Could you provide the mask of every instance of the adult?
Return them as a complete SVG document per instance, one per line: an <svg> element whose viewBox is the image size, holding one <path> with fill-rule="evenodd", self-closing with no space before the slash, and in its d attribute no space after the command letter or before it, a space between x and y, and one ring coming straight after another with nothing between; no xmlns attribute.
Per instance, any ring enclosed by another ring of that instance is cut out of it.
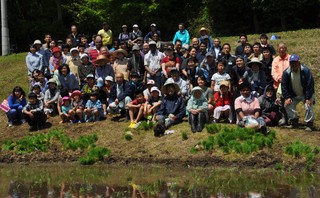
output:
<svg viewBox="0 0 320 198"><path fill-rule="evenodd" d="M224 43L222 46L222 50L218 57L217 56L217 60L221 60L225 62L226 68L226 70L229 66L230 67L232 68L235 64L235 56L231 55L231 47L229 43Z"/></svg>
<svg viewBox="0 0 320 198"><path fill-rule="evenodd" d="M168 78L166 82L172 82L176 83L179 87L178 95L182 96L186 101L189 97L190 90L189 83L181 78L180 75L179 70L175 69L172 69L171 72L171 78Z"/></svg>
<svg viewBox="0 0 320 198"><path fill-rule="evenodd" d="M144 56L150 51L149 44L148 43L144 43L142 47L142 52Z"/></svg>
<svg viewBox="0 0 320 198"><path fill-rule="evenodd" d="M80 58L82 64L79 66L78 70L79 76L79 80L81 83L81 88L86 82L86 77L90 74L95 74L95 68L93 64L89 61L89 56L87 54L83 54Z"/></svg>
<svg viewBox="0 0 320 198"><path fill-rule="evenodd" d="M263 67L264 69L264 66L262 62L257 58L252 58L252 60L246 64L250 69L251 67L251 71L248 76L248 80L252 85L253 86L252 89L253 91L257 92L258 96L262 95L267 84L266 81L266 77Z"/></svg>
<svg viewBox="0 0 320 198"><path fill-rule="evenodd" d="M127 66L127 69L129 73L129 75L134 72L137 73L140 77L140 79L139 80L144 82L146 78L146 74L144 64L144 58L141 54L141 53L140 49L138 45L134 45L132 48L132 50L133 54L131 58L129 58Z"/></svg>
<svg viewBox="0 0 320 198"><path fill-rule="evenodd" d="M270 48L268 47L264 47L262 50L262 52L263 58L261 62L265 65L264 70L264 71L266 75L266 81L268 85L271 84L273 84L273 79L271 74L272 70L272 67L273 57L270 51Z"/></svg>
<svg viewBox="0 0 320 198"><path fill-rule="evenodd" d="M268 37L267 35L263 33L263 34L260 35L261 48L263 48L268 47L270 50L271 55L273 56L277 53L276 52L274 48L271 44L268 43Z"/></svg>
<svg viewBox="0 0 320 198"><path fill-rule="evenodd" d="M187 71L188 67L188 62L191 60L197 63L198 62L196 57L197 53L196 48L192 48L189 53L189 57L183 60L183 62L181 64L181 69L182 77L185 81L186 80L188 75Z"/></svg>
<svg viewBox="0 0 320 198"><path fill-rule="evenodd" d="M13 122L16 120L20 121L24 123L26 122L23 116L22 112L23 108L27 103L25 96L25 92L24 91L21 87L17 86L15 87L14 87L12 92L10 96L8 98L8 105L10 108L10 110L6 113L8 120L8 126L11 127L13 126Z"/></svg>
<svg viewBox="0 0 320 198"><path fill-rule="evenodd" d="M135 44L137 43L139 37L142 37L142 31L140 30L138 25L136 24L133 25L133 30L134 31L130 32L129 36L129 40L128 42L131 47Z"/></svg>
<svg viewBox="0 0 320 198"><path fill-rule="evenodd" d="M155 33L157 33L160 39L161 37L161 33L158 29L157 31L157 27L155 23L152 23L150 26L150 30L144 38L144 42L147 43L152 39L152 35Z"/></svg>
<svg viewBox="0 0 320 198"><path fill-rule="evenodd" d="M214 37L213 43L212 52L214 56L215 59L218 57L221 52L221 42L219 38L217 36L215 39Z"/></svg>
<svg viewBox="0 0 320 198"><path fill-rule="evenodd" d="M98 31L97 35L100 35L102 38L102 45L107 46L110 50L112 43L112 39L113 37L112 30L109 29L109 26L107 22L103 22L103 25L102 23L103 28L102 29Z"/></svg>
<svg viewBox="0 0 320 198"><path fill-rule="evenodd" d="M66 90L71 94L74 90L79 89L79 84L78 80L75 75L71 72L69 66L66 64L61 65L63 66L59 66L58 70L58 74L53 77L56 79L57 84L60 89L61 90L65 89Z"/></svg>
<svg viewBox="0 0 320 198"><path fill-rule="evenodd" d="M263 56L261 51L261 47L260 43L256 42L255 42L252 47L253 49L253 53L247 58L250 60L255 59L253 58L258 58L260 62L263 58Z"/></svg>
<svg viewBox="0 0 320 198"><path fill-rule="evenodd" d="M162 85L161 76L161 63L162 57L163 59L165 55L157 49L156 44L156 42L152 41L150 41L149 44L150 51L146 54L144 58L144 62L145 68L147 72L147 76L148 80L152 79L153 80L156 82L156 86L160 89Z"/></svg>
<svg viewBox="0 0 320 198"><path fill-rule="evenodd" d="M112 84L113 86L114 81L112 76L109 76L105 77L103 85L99 89L99 100L101 101L104 113L104 116L108 115L107 114L107 108L108 104L109 96L111 90Z"/></svg>
<svg viewBox="0 0 320 198"><path fill-rule="evenodd" d="M212 115L213 111L214 108L212 104L213 104L213 93L211 88L207 86L206 87L207 82L206 78L203 76L199 76L197 79L197 83L200 88L202 89L204 97L207 99L208 105L208 114L211 115Z"/></svg>
<svg viewBox="0 0 320 198"><path fill-rule="evenodd" d="M127 25L122 25L122 32L119 33L118 39L121 43L122 42L128 43L129 39L129 34L128 30Z"/></svg>
<svg viewBox="0 0 320 198"><path fill-rule="evenodd" d="M252 47L250 43L246 43L244 46L244 51L242 56L243 56L245 63L249 62L250 60L249 56L250 57L252 55L253 51Z"/></svg>
<svg viewBox="0 0 320 198"><path fill-rule="evenodd" d="M103 54L99 55L96 61L95 80L100 79L98 78L104 79L108 76L110 76L114 77L114 72L115 74L113 67L109 64L110 60L105 57L106 56L102 55Z"/></svg>
<svg viewBox="0 0 320 198"><path fill-rule="evenodd" d="M296 111L296 105L300 102L304 102L305 112L305 116L304 120L307 124L306 131L312 131L313 129L314 114L313 110L314 100L314 80L311 72L306 65L300 63L300 59L297 54L292 54L289 59L290 67L286 69L283 73L281 83L282 96L283 96L285 100L284 105L290 122L293 129L298 127L298 119Z"/></svg>
<svg viewBox="0 0 320 198"><path fill-rule="evenodd" d="M197 50L196 58L198 63L200 64L204 59L207 52L207 44L205 42L201 42L200 45L198 52Z"/></svg>
<svg viewBox="0 0 320 198"><path fill-rule="evenodd" d="M80 40L78 44L77 43L77 47L79 44L83 45L85 49L89 48L90 46L88 42L88 37L84 34L80 34L79 37Z"/></svg>
<svg viewBox="0 0 320 198"><path fill-rule="evenodd" d="M213 77L211 76L217 72L217 70L215 58L213 54L213 52L209 51L211 52L207 52L205 58L200 64L200 68L202 68L206 70L209 75L207 76L209 77ZM207 82L211 81L209 80L211 79L206 79Z"/></svg>
<svg viewBox="0 0 320 198"><path fill-rule="evenodd" d="M38 70L42 71L43 63L43 56L41 54L37 53L37 48L34 44L30 46L30 48L29 52L26 57L26 63L28 70L28 75L29 79L30 79L32 72L37 69Z"/></svg>
<svg viewBox="0 0 320 198"><path fill-rule="evenodd" d="M50 44L52 40L51 35L49 34L45 34L44 42L45 42L42 46L42 47L44 50L49 49L50 49Z"/></svg>
<svg viewBox="0 0 320 198"><path fill-rule="evenodd" d="M102 47L102 43L103 41L101 37L102 36L96 36L95 41L95 45L93 47L89 47L86 51L86 54L87 52L89 56L91 61L93 64L94 65L95 65L95 61L99 55L100 53L100 48Z"/></svg>
<svg viewBox="0 0 320 198"><path fill-rule="evenodd" d="M67 59L62 55L62 52L60 48L58 47L54 47L52 50L52 56L49 61L50 74L53 75L56 70L61 66L66 63Z"/></svg>
<svg viewBox="0 0 320 198"><path fill-rule="evenodd" d="M241 55L243 55L244 49L244 47L247 42L247 35L242 33L239 35L239 39L240 45L236 47L235 54L236 56Z"/></svg>
<svg viewBox="0 0 320 198"><path fill-rule="evenodd" d="M271 74L275 83L273 85L275 89L277 89L281 81L283 72L284 71L288 68L290 64L289 63L290 54L287 53L287 48L285 43L279 43L278 48L279 55L276 57L274 59L272 63L272 69Z"/></svg>
<svg viewBox="0 0 320 198"><path fill-rule="evenodd" d="M199 36L199 40L200 44L202 42L207 42L207 47L208 51L212 51L211 50L213 47L213 43L212 38L209 34L209 31L204 27L203 27L199 30L200 38ZM205 41L206 40L208 41Z"/></svg>
<svg viewBox="0 0 320 198"><path fill-rule="evenodd" d="M73 48L76 47L80 40L79 41L80 37L79 38L80 34L77 32L77 28L76 25L71 25L71 33L66 37L71 38L72 42L71 46L69 46Z"/></svg>
<svg viewBox="0 0 320 198"><path fill-rule="evenodd" d="M158 125L160 125L163 129L167 129L171 126L180 123L185 115L186 111L185 104L182 97L177 94L180 90L178 85L172 81L167 81L164 85L161 90L162 94L166 96L161 100L161 105L158 111L156 117L157 122L158 120ZM158 136L158 133L154 135Z"/></svg>
<svg viewBox="0 0 320 198"><path fill-rule="evenodd" d="M191 43L191 47L196 48L197 52L199 49L199 41L197 37L193 37L195 38L192 38Z"/></svg>
<svg viewBox="0 0 320 198"><path fill-rule="evenodd" d="M251 69L245 64L244 57L242 56L237 56L236 59L236 65L232 67L235 73L236 78L234 79L233 80L233 85L237 86L237 85L241 84L244 80L248 80L248 77L251 72Z"/></svg>
<svg viewBox="0 0 320 198"><path fill-rule="evenodd" d="M35 44L37 53L41 54L44 57L42 58L43 62L42 71L45 72L49 72L48 65L49 67L49 60L52 54L50 50L48 49L44 49L42 48L42 44L40 40L35 40L33 44L34 46Z"/></svg>
<svg viewBox="0 0 320 198"><path fill-rule="evenodd" d="M184 44L189 44L190 42L190 36L188 30L185 29L185 27L184 23L180 23L178 26L178 29L180 29L176 32L172 42L174 45L176 40L180 40L182 42L182 46Z"/></svg>
<svg viewBox="0 0 320 198"><path fill-rule="evenodd" d="M151 39L151 40L156 42L156 45L157 49L161 51L162 52L163 52L164 46L160 39L160 38L158 33L153 33Z"/></svg>
<svg viewBox="0 0 320 198"><path fill-rule="evenodd" d="M124 79L127 80L129 79L129 74L127 68L128 61L127 57L128 55L127 51L122 49L119 49L113 52L113 56L115 57L115 60L113 64L113 68L115 73L122 73L124 75Z"/></svg>
<svg viewBox="0 0 320 198"><path fill-rule="evenodd" d="M79 68L81 64L80 56L79 55L79 50L76 48L72 48L70 51L71 56L67 59L66 64L68 64L71 72L75 75L78 80L80 86L81 83L79 79Z"/></svg>
<svg viewBox="0 0 320 198"><path fill-rule="evenodd" d="M180 61L179 57L175 56L174 53L173 45L172 44L168 44L167 48L165 50L166 57L163 58L161 62L162 71L164 76L166 79L171 76L171 72L170 72L172 68L176 68L178 71L180 67Z"/></svg>

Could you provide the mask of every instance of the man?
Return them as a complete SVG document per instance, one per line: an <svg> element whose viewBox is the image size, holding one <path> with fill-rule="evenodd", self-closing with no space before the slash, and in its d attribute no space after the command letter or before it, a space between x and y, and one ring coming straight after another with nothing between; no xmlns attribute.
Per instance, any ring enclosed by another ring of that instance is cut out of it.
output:
<svg viewBox="0 0 320 198"><path fill-rule="evenodd" d="M273 85L275 89L277 89L281 81L283 72L284 71L289 67L289 59L290 55L287 52L287 48L285 43L279 43L278 49L279 55L275 58L274 59L272 63L272 69L271 74L274 80L274 84Z"/></svg>
<svg viewBox="0 0 320 198"><path fill-rule="evenodd" d="M180 29L176 32L172 42L174 45L176 40L180 40L182 42L182 46L184 44L189 44L190 42L190 37L189 33L185 28L184 23L181 23L178 25L178 29Z"/></svg>
<svg viewBox="0 0 320 198"><path fill-rule="evenodd" d="M145 68L147 72L147 76L148 80L152 79L153 80L156 82L156 86L160 89L162 85L161 78L161 60L166 56L156 48L156 42L152 41L150 41L149 44L150 51L146 54L144 58L144 62Z"/></svg>
<svg viewBox="0 0 320 198"><path fill-rule="evenodd" d="M100 53L100 49L102 46L102 38L100 36L96 36L95 41L95 46L91 47L86 50L86 54L87 52L89 56L91 61L92 61L93 65L95 65L95 61L99 55Z"/></svg>
<svg viewBox="0 0 320 198"><path fill-rule="evenodd" d="M205 42L201 42L200 45L199 51L197 51L196 58L199 64L203 61L207 52L207 44Z"/></svg>
<svg viewBox="0 0 320 198"><path fill-rule="evenodd" d="M138 38L141 37L142 37L142 31L140 30L138 25L136 24L134 24L133 26L133 30L134 31L130 32L129 37L129 41L128 43L131 48L135 43L136 43Z"/></svg>
<svg viewBox="0 0 320 198"><path fill-rule="evenodd" d="M289 61L290 66L284 71L282 76L281 85L282 94L285 100L284 105L292 128L298 128L298 119L296 111L296 105L300 102L304 102L305 112L305 118L304 120L307 124L306 131L312 131L313 127L314 115L313 109L314 101L314 80L310 70L305 65L300 63L299 57L295 54L290 56Z"/></svg>
<svg viewBox="0 0 320 198"><path fill-rule="evenodd" d="M108 112L112 114L117 114L121 113L122 118L127 112L128 115L127 109L125 109L126 105L130 102L132 101L132 91L130 85L128 81L124 80L124 76L123 73L116 73L116 78L115 82L117 82L112 85L110 92L109 99L109 105L107 109Z"/></svg>
<svg viewBox="0 0 320 198"><path fill-rule="evenodd" d="M168 78L166 82L173 82L179 86L179 88L178 95L183 97L186 101L189 97L190 88L188 82L182 79L180 76L179 70L175 69L172 69L171 72L171 78Z"/></svg>
<svg viewBox="0 0 320 198"><path fill-rule="evenodd" d="M72 48L76 47L79 42L79 36L81 36L77 33L77 29L76 25L72 25L71 28L71 33L66 37L71 38L72 42L73 43L69 46Z"/></svg>
<svg viewBox="0 0 320 198"><path fill-rule="evenodd" d="M212 39L208 32L208 30L204 27L202 27L199 32L201 36L200 35L199 41L200 43L205 41L206 39L207 41L206 40L207 43L208 51L210 51L212 49L213 45Z"/></svg>
<svg viewBox="0 0 320 198"><path fill-rule="evenodd" d="M265 34L261 34L260 37L261 47L264 48L268 47L270 50L271 55L273 56L277 53L276 52L274 48L271 44L268 43L268 36Z"/></svg>
<svg viewBox="0 0 320 198"><path fill-rule="evenodd" d="M127 69L129 72L129 76L134 72L138 74L140 76L139 80L144 82L145 84L146 74L144 64L144 58L141 54L140 49L138 45L134 45L132 49L133 54L131 58L128 61Z"/></svg>
<svg viewBox="0 0 320 198"><path fill-rule="evenodd" d="M216 37L217 38L214 38L212 51L213 55L215 58L216 59L221 52L221 44L220 39Z"/></svg>
<svg viewBox="0 0 320 198"><path fill-rule="evenodd" d="M45 40L45 42L42 46L43 49L45 50L50 49L50 43L52 40L51 35L49 34L45 34L44 42Z"/></svg>
<svg viewBox="0 0 320 198"><path fill-rule="evenodd" d="M101 35L102 39L102 44L103 46L107 46L109 50L111 48L113 35L112 36L112 32L109 28L109 26L107 22L103 22L102 26L104 27L102 29L98 31L97 35Z"/></svg>
<svg viewBox="0 0 320 198"><path fill-rule="evenodd" d="M239 41L241 45L240 45L236 48L235 53L236 56L241 55L243 55L244 49L244 47L247 42L247 35L243 34L240 34L239 39Z"/></svg>
<svg viewBox="0 0 320 198"><path fill-rule="evenodd" d="M150 26L151 31L149 32L148 33L144 38L144 42L147 43L148 43L150 39L152 39L153 34L156 33L157 33L158 37L159 35L159 40L162 40L160 39L161 37L161 33L158 29L157 31L157 27L155 23L152 23Z"/></svg>
<svg viewBox="0 0 320 198"><path fill-rule="evenodd" d="M198 38L194 37L191 41L192 48L195 48L198 52L199 48L199 42Z"/></svg>

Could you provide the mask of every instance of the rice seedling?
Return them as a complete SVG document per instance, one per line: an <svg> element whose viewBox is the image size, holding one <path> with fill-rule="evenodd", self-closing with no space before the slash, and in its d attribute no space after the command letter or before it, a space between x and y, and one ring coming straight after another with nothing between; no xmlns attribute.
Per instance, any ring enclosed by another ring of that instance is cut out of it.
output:
<svg viewBox="0 0 320 198"><path fill-rule="evenodd" d="M188 139L188 135L187 132L183 131L185 132L182 132L182 140L187 140Z"/></svg>

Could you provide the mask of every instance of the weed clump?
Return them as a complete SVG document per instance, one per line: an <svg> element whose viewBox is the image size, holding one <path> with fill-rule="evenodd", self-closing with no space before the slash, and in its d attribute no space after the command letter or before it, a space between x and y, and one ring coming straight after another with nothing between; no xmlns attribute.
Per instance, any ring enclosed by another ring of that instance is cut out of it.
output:
<svg viewBox="0 0 320 198"><path fill-rule="evenodd" d="M191 151L194 153L202 149L197 148L203 148L203 150L210 151L216 148L220 148L225 154L227 154L233 151L237 153L249 154L256 151L260 150L266 147L272 147L275 136L275 132L271 131L268 136L264 136L263 134L255 132L253 129L241 128L236 128L224 127L220 125L216 124L212 124L206 126L208 132L212 134L207 139L200 142L194 147L195 149ZM214 134L218 132L218 134Z"/></svg>
<svg viewBox="0 0 320 198"><path fill-rule="evenodd" d="M79 158L80 164L85 165L91 165L98 161L102 160L105 155L109 155L111 153L109 149L101 147L93 147L87 152L87 156Z"/></svg>
<svg viewBox="0 0 320 198"><path fill-rule="evenodd" d="M125 133L125 138L127 141L131 141L133 139L133 135L132 132L128 131Z"/></svg>
<svg viewBox="0 0 320 198"><path fill-rule="evenodd" d="M142 121L138 128L139 129L145 130L146 131L152 129L153 129L154 125L154 124L151 120L150 122L144 121Z"/></svg>
<svg viewBox="0 0 320 198"><path fill-rule="evenodd" d="M188 139L188 135L187 132L182 132L182 140L187 140Z"/></svg>

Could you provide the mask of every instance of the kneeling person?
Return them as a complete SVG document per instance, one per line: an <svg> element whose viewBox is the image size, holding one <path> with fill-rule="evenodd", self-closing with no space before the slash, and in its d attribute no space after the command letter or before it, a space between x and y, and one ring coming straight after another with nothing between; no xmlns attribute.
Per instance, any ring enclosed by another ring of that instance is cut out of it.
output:
<svg viewBox="0 0 320 198"><path fill-rule="evenodd" d="M41 128L42 128L46 121L46 116L44 112L43 102L41 100L37 99L37 95L34 93L30 93L28 96L29 101L22 111L25 116L26 120L30 126L29 132L30 131L36 131Z"/></svg>

